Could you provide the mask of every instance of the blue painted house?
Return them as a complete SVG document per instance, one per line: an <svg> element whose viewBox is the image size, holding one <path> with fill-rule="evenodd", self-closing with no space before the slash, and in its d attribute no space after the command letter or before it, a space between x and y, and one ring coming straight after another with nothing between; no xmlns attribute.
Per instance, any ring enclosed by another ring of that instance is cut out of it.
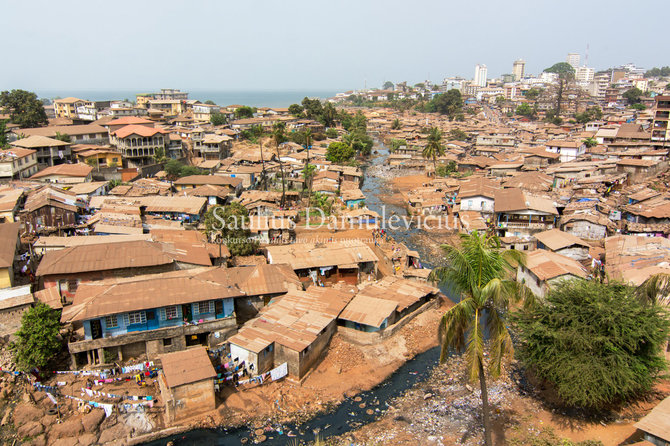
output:
<svg viewBox="0 0 670 446"><path fill-rule="evenodd" d="M220 342L236 330L235 299L247 296L230 279L228 274L199 276L198 272L206 271L212 268L202 268L119 279L112 279L83 283L78 289L72 305L65 308L60 321L71 324L81 339L68 345L75 364L102 364L110 353L118 355L120 361L125 357L146 354L150 359L160 354L183 349L191 345L209 345Z"/></svg>

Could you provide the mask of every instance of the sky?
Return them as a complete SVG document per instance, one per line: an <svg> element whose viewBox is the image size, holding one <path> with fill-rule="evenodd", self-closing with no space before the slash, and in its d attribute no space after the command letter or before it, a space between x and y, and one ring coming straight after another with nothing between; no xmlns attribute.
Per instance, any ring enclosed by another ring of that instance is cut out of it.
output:
<svg viewBox="0 0 670 446"><path fill-rule="evenodd" d="M489 78L511 72L514 59L524 58L527 73L537 73L557 62L564 61L568 52L584 53L589 44L589 65L599 70L631 62L646 68L670 64L670 41L666 35L670 1L569 0L471 1L437 0L293 0L203 1L152 0L76 1L33 0L27 1L3 1L0 25L5 41L4 60L0 65L0 89L55 90L71 89L152 91L161 88L237 91L266 90L346 90L380 86L386 81L416 83L427 79L439 83L444 77L457 75L471 79L477 62L488 65Z"/></svg>

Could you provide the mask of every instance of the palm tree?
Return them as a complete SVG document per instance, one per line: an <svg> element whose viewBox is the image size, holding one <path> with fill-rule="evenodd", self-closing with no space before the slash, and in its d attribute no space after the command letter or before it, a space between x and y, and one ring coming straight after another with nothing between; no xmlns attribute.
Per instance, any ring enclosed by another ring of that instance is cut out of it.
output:
<svg viewBox="0 0 670 446"><path fill-rule="evenodd" d="M429 130L428 139L427 137L428 143L422 152L422 156L426 159L430 159L432 158L435 170L435 174L437 174L437 168L436 161L438 156L443 156L445 152L444 147L441 143L442 139L442 133L439 128L435 127L431 127Z"/></svg>
<svg viewBox="0 0 670 446"><path fill-rule="evenodd" d="M306 166L310 166L310 151L312 143L312 134L311 129L305 129L305 147L307 151ZM312 196L312 179L310 176L308 183L308 204Z"/></svg>
<svg viewBox="0 0 670 446"><path fill-rule="evenodd" d="M285 178L284 174L283 163L281 159L281 154L279 148L281 144L285 142L286 138L284 134L285 124L282 122L278 122L273 125L272 139L275 147L277 158L279 164L282 184L282 189L281 208L283 209L285 206Z"/></svg>
<svg viewBox="0 0 670 446"><path fill-rule="evenodd" d="M670 308L670 274L659 273L651 276L644 281L640 286L638 286L635 292L636 297L644 304L665 306Z"/></svg>
<svg viewBox="0 0 670 446"><path fill-rule="evenodd" d="M448 245L443 246L449 266L436 268L431 274L432 279L448 285L461 297L461 301L444 314L441 320L438 333L441 344L440 363L445 362L450 350L465 351L465 355L469 378L473 382L480 381L485 442L488 446L492 445L487 388L484 367L484 326L488 330L490 358L488 364L488 372L494 380L500 375L502 360L513 356L513 345L507 326L506 317L511 302L516 302L522 299L527 306L534 305L534 296L524 286L514 281L511 274L517 263L523 264L523 255L518 251L506 251L502 249L498 237L474 231L470 234L460 234L460 248Z"/></svg>
<svg viewBox="0 0 670 446"><path fill-rule="evenodd" d="M598 143L596 139L592 137L585 138L587 139L582 140L582 144L583 142L587 148L591 148L597 146L598 144Z"/></svg>

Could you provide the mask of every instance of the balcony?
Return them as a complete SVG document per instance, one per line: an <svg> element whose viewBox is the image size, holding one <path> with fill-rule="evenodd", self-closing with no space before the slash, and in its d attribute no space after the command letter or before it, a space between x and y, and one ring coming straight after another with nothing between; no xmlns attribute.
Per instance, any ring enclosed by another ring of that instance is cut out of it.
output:
<svg viewBox="0 0 670 446"><path fill-rule="evenodd" d="M158 328L153 330L135 331L111 337L75 341L68 344L69 351L73 354L101 348L118 346L141 342L192 335L206 332L219 331L231 331L237 329L237 320L234 312L233 315L228 317L206 321L196 324L182 325L171 327Z"/></svg>
<svg viewBox="0 0 670 446"><path fill-rule="evenodd" d="M553 223L539 223L519 222L515 222L512 221L508 222L499 222L498 227L502 229L511 229L509 230L518 229L541 230L548 230L553 229Z"/></svg>

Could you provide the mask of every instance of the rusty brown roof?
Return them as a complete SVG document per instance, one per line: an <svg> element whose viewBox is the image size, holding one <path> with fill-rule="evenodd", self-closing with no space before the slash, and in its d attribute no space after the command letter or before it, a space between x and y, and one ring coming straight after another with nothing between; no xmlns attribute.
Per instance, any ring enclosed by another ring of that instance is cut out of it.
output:
<svg viewBox="0 0 670 446"><path fill-rule="evenodd" d="M161 355L160 358L163 369L163 373L167 382L168 387L173 388L181 385L188 384L215 377L216 373L213 367L207 351L205 347L195 347L180 351Z"/></svg>
<svg viewBox="0 0 670 446"><path fill-rule="evenodd" d="M12 266L16 252L20 223L9 222L0 224L0 268L8 268Z"/></svg>
<svg viewBox="0 0 670 446"><path fill-rule="evenodd" d="M670 441L670 397L667 397L662 401L648 414L633 426L639 429L654 436L666 441Z"/></svg>
<svg viewBox="0 0 670 446"><path fill-rule="evenodd" d="M173 271L163 273L137 276L130 278L109 279L84 283L80 284L75 295L73 304L65 309L61 318L63 322L74 321L81 321L108 315L163 307L173 305L178 305L219 299L240 297L245 295L232 283L224 284L211 281L198 277L198 273L207 268Z"/></svg>
<svg viewBox="0 0 670 446"><path fill-rule="evenodd" d="M99 271L118 269L164 265L174 262L173 257L165 253L159 244L147 241L130 241L118 243L105 243L89 245L80 245L56 251L48 251L42 259L36 273L39 276Z"/></svg>

